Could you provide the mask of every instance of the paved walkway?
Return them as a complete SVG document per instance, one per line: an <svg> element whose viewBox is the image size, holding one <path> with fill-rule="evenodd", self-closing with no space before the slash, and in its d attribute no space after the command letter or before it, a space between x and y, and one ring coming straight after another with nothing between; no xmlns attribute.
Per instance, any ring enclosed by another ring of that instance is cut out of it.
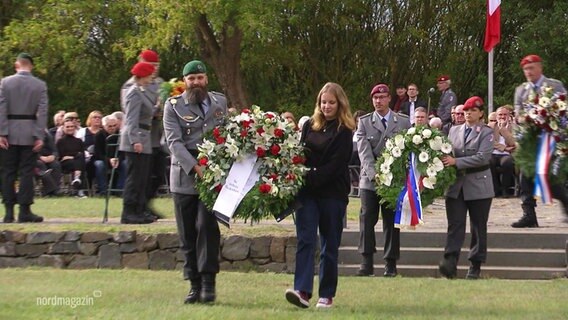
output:
<svg viewBox="0 0 568 320"><path fill-rule="evenodd" d="M568 236L568 224L567 217L563 214L561 205L557 202L552 205L547 206L539 204L537 208L537 214L540 228L529 228L517 229L510 227L511 223L517 220L521 217L522 213L520 206L520 199L516 198L505 199L497 198L493 201L489 219L488 226L489 232L522 232L545 233L566 233ZM416 231L446 231L447 227L445 212L445 205L443 199L439 199L428 207L423 215L424 224L416 228ZM81 218L65 219L61 218L51 219L47 218L44 223L52 224L73 223L81 222L97 224L101 224L101 217L95 218ZM286 219L279 223L273 220L260 221L260 225L280 225L289 226L294 223L290 216ZM174 219L165 219L148 226L154 226L175 225ZM353 220L348 222L347 228L351 230L359 230L359 222ZM111 218L108 223L119 225L119 218ZM237 221L233 225L245 226L246 224L241 221ZM377 225L377 229L380 229L380 221Z"/></svg>

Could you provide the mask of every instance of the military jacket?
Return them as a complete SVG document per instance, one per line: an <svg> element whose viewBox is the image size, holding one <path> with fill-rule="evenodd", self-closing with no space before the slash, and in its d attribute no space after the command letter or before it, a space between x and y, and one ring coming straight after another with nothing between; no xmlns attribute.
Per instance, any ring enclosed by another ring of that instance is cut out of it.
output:
<svg viewBox="0 0 568 320"><path fill-rule="evenodd" d="M217 126L222 125L224 118L227 113L227 100L223 94L216 92L208 92L209 104L209 109L205 115L197 104L189 102L187 91L180 95L172 97L167 100L164 107L163 123L166 140L171 156L170 181L170 188L171 192L184 194L197 194L195 187L195 180L193 168L197 163L197 145L203 141L203 137L206 132L212 130Z"/></svg>

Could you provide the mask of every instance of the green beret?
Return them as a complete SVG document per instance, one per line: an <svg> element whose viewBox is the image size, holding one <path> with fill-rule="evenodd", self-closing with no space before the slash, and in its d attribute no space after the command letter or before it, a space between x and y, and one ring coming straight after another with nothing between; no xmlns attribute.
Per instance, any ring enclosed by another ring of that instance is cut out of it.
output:
<svg viewBox="0 0 568 320"><path fill-rule="evenodd" d="M23 52L23 53L18 54L17 59L24 59L28 60L33 66L33 59L31 55L27 53Z"/></svg>
<svg viewBox="0 0 568 320"><path fill-rule="evenodd" d="M190 62L189 62L184 66L183 71L183 76L188 76L186 75L190 74L206 73L206 67L204 63L198 60L194 60Z"/></svg>

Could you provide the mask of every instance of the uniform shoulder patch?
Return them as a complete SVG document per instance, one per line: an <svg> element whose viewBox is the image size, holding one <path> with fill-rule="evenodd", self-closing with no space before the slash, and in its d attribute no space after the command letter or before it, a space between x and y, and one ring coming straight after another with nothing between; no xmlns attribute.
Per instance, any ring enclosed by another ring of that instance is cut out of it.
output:
<svg viewBox="0 0 568 320"><path fill-rule="evenodd" d="M175 95L177 96L172 96L167 99L167 101L169 101L172 105L176 105L178 101L181 97L181 95Z"/></svg>
<svg viewBox="0 0 568 320"><path fill-rule="evenodd" d="M359 117L359 119L361 119L366 118L372 115L372 112L368 113Z"/></svg>

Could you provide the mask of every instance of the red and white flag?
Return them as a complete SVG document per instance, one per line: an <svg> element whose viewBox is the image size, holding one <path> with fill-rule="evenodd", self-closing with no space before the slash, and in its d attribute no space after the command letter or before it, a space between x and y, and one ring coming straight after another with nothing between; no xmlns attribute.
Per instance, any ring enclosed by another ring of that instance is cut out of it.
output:
<svg viewBox="0 0 568 320"><path fill-rule="evenodd" d="M500 41L501 28L501 24L500 20L501 12L500 8L501 0L487 0L487 11L486 30L484 44L484 50L489 53Z"/></svg>

